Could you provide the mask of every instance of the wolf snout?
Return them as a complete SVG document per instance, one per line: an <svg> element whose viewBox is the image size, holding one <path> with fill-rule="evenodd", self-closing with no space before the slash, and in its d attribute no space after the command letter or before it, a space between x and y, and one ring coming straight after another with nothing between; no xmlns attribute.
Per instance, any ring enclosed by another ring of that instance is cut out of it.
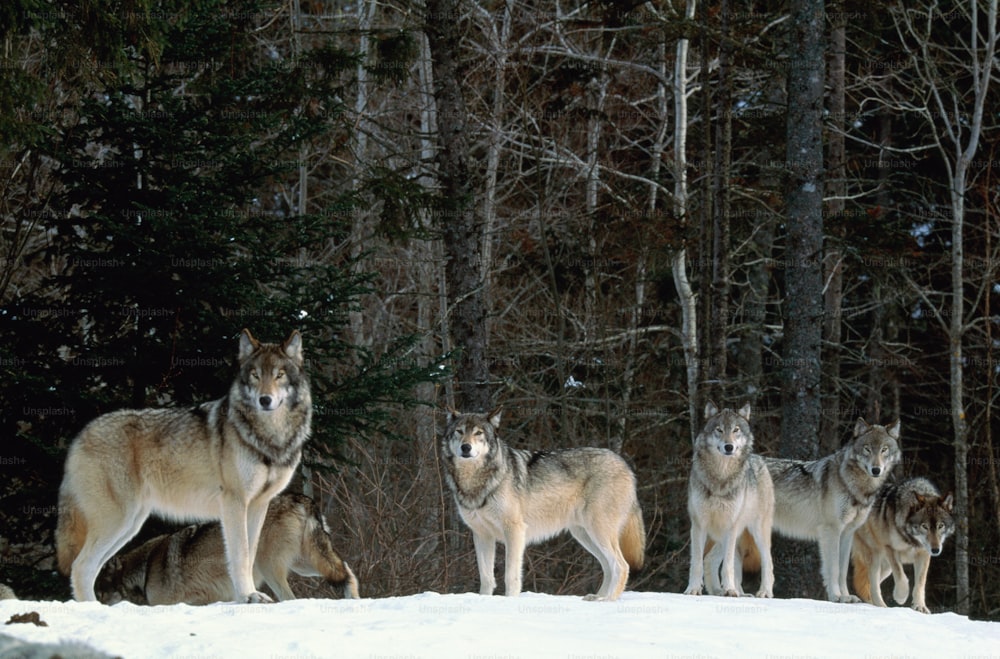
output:
<svg viewBox="0 0 1000 659"><path fill-rule="evenodd" d="M871 476L876 477L880 475L882 471L881 467L876 466L872 466L870 471L871 471Z"/></svg>
<svg viewBox="0 0 1000 659"><path fill-rule="evenodd" d="M930 550L930 554L935 557L940 555L942 551L942 547L938 546L939 547L931 547Z"/></svg>
<svg viewBox="0 0 1000 659"><path fill-rule="evenodd" d="M463 443L460 447L462 457L472 457L472 446L467 443Z"/></svg>
<svg viewBox="0 0 1000 659"><path fill-rule="evenodd" d="M261 395L258 400L261 409L266 410L271 410L273 403L273 397L266 395Z"/></svg>

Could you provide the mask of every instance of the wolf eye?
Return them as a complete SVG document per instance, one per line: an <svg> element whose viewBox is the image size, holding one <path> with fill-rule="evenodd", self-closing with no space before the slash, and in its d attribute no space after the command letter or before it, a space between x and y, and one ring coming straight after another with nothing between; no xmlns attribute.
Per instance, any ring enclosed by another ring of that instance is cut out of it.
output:
<svg viewBox="0 0 1000 659"><path fill-rule="evenodd" d="M484 435L484 431L480 428L477 428L475 432L474 431L474 436L478 437Z"/></svg>
<svg viewBox="0 0 1000 659"><path fill-rule="evenodd" d="M887 446L883 446L881 449L881 453L885 455L888 451L888 447Z"/></svg>
<svg viewBox="0 0 1000 659"><path fill-rule="evenodd" d="M258 373L255 369L250 371L250 378L254 380L259 380L259 375Z"/></svg>
<svg viewBox="0 0 1000 659"><path fill-rule="evenodd" d="M285 373L283 370L279 370L275 377L275 379L281 379L285 377Z"/></svg>

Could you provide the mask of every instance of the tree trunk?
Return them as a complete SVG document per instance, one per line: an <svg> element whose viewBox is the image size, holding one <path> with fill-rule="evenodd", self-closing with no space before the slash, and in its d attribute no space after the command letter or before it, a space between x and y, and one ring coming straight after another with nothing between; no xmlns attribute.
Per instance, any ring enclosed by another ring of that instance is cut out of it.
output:
<svg viewBox="0 0 1000 659"><path fill-rule="evenodd" d="M788 170L785 272L784 332L782 378L782 430L781 453L786 458L811 459L817 457L821 402L819 389L823 310L823 164L822 131L824 80L824 0L794 0L791 4L792 28L791 52L789 57L786 161Z"/></svg>
<svg viewBox="0 0 1000 659"><path fill-rule="evenodd" d="M788 173L784 264L785 296L783 308L783 342L781 379L782 416L779 455L786 458L815 459L819 452L818 431L821 413L820 387L823 308L823 159L822 130L824 79L824 29L825 9L823 0L791 0L790 9L792 23L788 56L786 162ZM775 564L795 567L783 572L782 589L791 597L816 596L818 566L815 544L782 542L775 547Z"/></svg>
<svg viewBox="0 0 1000 659"><path fill-rule="evenodd" d="M459 2L455 0L428 0L426 4L425 29L431 56L438 121L438 150L437 157L440 200L438 219L442 228L446 259L446 279L452 347L461 351L455 370L461 409L470 411L487 412L491 405L489 386L489 368L486 356L488 339L486 326L487 294L483 273L489 266L483 262L481 249L483 225L475 210L468 142L469 122L461 85L462 76L458 60L461 35L459 28Z"/></svg>
<svg viewBox="0 0 1000 659"><path fill-rule="evenodd" d="M717 93L713 103L716 118L712 185L712 274L705 361L706 367L706 394L711 398L725 405L729 392L724 385L726 381L730 283L729 276L730 208L729 182L731 166L732 102L730 64L732 46L729 35L729 0L722 0L720 6L720 42L718 76L719 80Z"/></svg>
<svg viewBox="0 0 1000 659"><path fill-rule="evenodd" d="M837 236L838 244L828 247L823 259L825 288L824 295L825 317L823 328L824 349L822 392L822 408L819 443L821 454L829 454L838 449L842 422L851 422L840 414L838 387L840 378L843 287L843 254L838 241L843 237L841 230L842 222L838 222ZM842 2L837 2L831 15L834 21L831 32L831 48L829 74L831 88L830 107L834 128L829 133L829 164L826 185L829 217L843 218L847 192L845 146L846 113L845 94L846 16Z"/></svg>

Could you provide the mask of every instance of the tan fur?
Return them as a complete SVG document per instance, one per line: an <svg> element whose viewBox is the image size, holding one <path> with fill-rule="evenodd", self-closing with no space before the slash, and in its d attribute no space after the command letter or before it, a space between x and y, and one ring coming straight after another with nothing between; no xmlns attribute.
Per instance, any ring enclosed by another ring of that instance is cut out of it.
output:
<svg viewBox="0 0 1000 659"><path fill-rule="evenodd" d="M69 573L75 599L95 600L93 585L102 565L134 536L151 513L178 520L221 520L230 575L238 601L270 601L268 597L256 591L252 576L252 561L269 501L287 485L301 456L302 445L310 432L311 404L299 333L294 331L282 345L259 343L244 329L240 341L238 375L225 398L188 409L121 410L98 417L83 429L69 448L61 488L56 540L59 569Z"/></svg>
<svg viewBox="0 0 1000 659"><path fill-rule="evenodd" d="M480 577L480 594L491 595L496 587L494 568L497 541L505 545L505 586L508 597L521 594L523 555L526 547L567 531L600 562L604 576L599 590L585 599L615 601L624 590L631 569L640 569L644 562L645 531L636 493L636 477L625 461L611 450L595 448L576 448L545 452L533 452L511 448L496 435L501 413L497 411L487 416L453 413L441 442L447 478L463 521L472 531Z"/></svg>
<svg viewBox="0 0 1000 659"><path fill-rule="evenodd" d="M222 533L218 523L188 526L176 533L155 537L137 548L110 560L98 580L97 591L101 602L110 603L125 600L136 604L167 605L181 603L200 605L233 599L233 587L227 573ZM257 586L267 585L279 601L296 598L287 581L290 572L309 577L321 577L329 583L343 588L344 598L359 598L357 577L333 548L332 540L316 503L307 497L297 494L282 494L271 501L265 520L254 564L254 581Z"/></svg>
<svg viewBox="0 0 1000 659"><path fill-rule="evenodd" d="M912 478L898 485L890 484L881 489L866 523L856 531L852 549L853 583L856 592L863 601L885 607L880 584L892 572L894 580L893 596L897 603L904 604L909 597L909 582L903 569L905 564L913 564L915 581L912 596L912 608L923 613L930 613L925 601L926 582L931 556L940 554L946 539L954 530L952 496L942 497L930 482L922 478Z"/></svg>

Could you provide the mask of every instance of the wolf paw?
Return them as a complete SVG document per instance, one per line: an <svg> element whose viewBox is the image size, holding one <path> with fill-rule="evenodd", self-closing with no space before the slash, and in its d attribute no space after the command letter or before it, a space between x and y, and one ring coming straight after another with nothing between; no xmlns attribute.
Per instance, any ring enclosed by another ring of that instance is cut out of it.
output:
<svg viewBox="0 0 1000 659"><path fill-rule="evenodd" d="M760 598L773 598L773 592L763 589L758 591L755 595L755 597Z"/></svg>
<svg viewBox="0 0 1000 659"><path fill-rule="evenodd" d="M909 585L906 580L895 585L893 592L893 598L898 604L903 605L907 601L909 594Z"/></svg>
<svg viewBox="0 0 1000 659"><path fill-rule="evenodd" d="M600 601L611 601L607 598L596 594L589 594L583 597L583 601L597 602Z"/></svg>
<svg viewBox="0 0 1000 659"><path fill-rule="evenodd" d="M685 595L692 595L699 596L703 593L702 588L699 584L699 586L689 586L684 592Z"/></svg>
<svg viewBox="0 0 1000 659"><path fill-rule="evenodd" d="M261 604L274 603L274 600L266 594L259 592L255 592L250 594L245 598L244 602L252 604Z"/></svg>
<svg viewBox="0 0 1000 659"><path fill-rule="evenodd" d="M923 604L918 604L914 603L911 608L921 613L927 614L931 613L929 609Z"/></svg>
<svg viewBox="0 0 1000 659"><path fill-rule="evenodd" d="M853 604L862 602L862 600L856 596L848 594L849 595L841 595L832 600L839 603L846 603Z"/></svg>
<svg viewBox="0 0 1000 659"><path fill-rule="evenodd" d="M736 597L736 598L740 597L740 593L734 589L728 589L724 591L723 596L728 597Z"/></svg>

